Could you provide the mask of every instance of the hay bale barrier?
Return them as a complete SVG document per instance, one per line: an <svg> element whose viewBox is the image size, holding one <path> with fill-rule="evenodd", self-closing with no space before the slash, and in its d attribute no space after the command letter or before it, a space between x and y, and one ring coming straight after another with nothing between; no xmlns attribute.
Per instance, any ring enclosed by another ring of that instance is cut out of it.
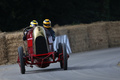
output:
<svg viewBox="0 0 120 80"><path fill-rule="evenodd" d="M5 33L0 33L0 65L5 64L6 64L8 60L6 59L8 59L6 51L6 46Z"/></svg>
<svg viewBox="0 0 120 80"><path fill-rule="evenodd" d="M19 46L23 46L22 38L23 36L22 32L17 32L13 33L10 33L6 34L5 38L6 36L6 44L8 45L6 45L8 57L8 64L16 63L17 61L18 52L18 48Z"/></svg>
<svg viewBox="0 0 120 80"><path fill-rule="evenodd" d="M56 34L56 36L63 35L67 35L69 39L70 44L72 52L74 53L79 52L92 50L99 49L114 47L120 47L120 21L111 21L109 22L97 22L89 24L70 25L62 26L54 28L54 30ZM8 32L4 33L0 33L0 43L1 41L0 50L0 65L7 64L12 64L16 63L18 55L18 54L17 50L19 46L23 46L23 40L22 42L23 33L21 32Z"/></svg>
<svg viewBox="0 0 120 80"><path fill-rule="evenodd" d="M109 47L119 47L120 45L120 21L115 21L117 22L109 22L105 24L107 32L109 43Z"/></svg>
<svg viewBox="0 0 120 80"><path fill-rule="evenodd" d="M104 25L107 23L98 23L100 24L96 23L97 24L94 23L89 25L88 25L87 29L89 40L89 45L88 43L89 47L89 50L100 49L104 48L108 48L108 39L106 30L106 26Z"/></svg>
<svg viewBox="0 0 120 80"><path fill-rule="evenodd" d="M76 52L78 52L87 51L89 46L88 45L88 40L87 27L86 26L82 26L76 25L76 26L69 28L69 32L68 36L70 41L71 48L73 53Z"/></svg>

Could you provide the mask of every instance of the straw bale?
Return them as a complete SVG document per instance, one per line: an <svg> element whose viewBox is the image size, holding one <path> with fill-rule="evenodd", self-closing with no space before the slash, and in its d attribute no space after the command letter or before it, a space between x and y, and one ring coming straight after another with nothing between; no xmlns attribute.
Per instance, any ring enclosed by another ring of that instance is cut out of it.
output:
<svg viewBox="0 0 120 80"><path fill-rule="evenodd" d="M5 40L6 42L5 37L5 33L0 33L0 43L1 41L0 48L0 66L2 64L6 64L7 62L7 57L6 48L6 44Z"/></svg>
<svg viewBox="0 0 120 80"><path fill-rule="evenodd" d="M10 39L8 40L7 38L7 44L13 44L14 43L18 44L19 42L23 43L22 38L21 40L19 39L13 39L15 40Z"/></svg>
<svg viewBox="0 0 120 80"><path fill-rule="evenodd" d="M17 55L18 53L17 48L15 49L10 49L9 48L8 53L9 51L8 56L11 55Z"/></svg>
<svg viewBox="0 0 120 80"><path fill-rule="evenodd" d="M16 47L23 45L23 42L20 41L19 43L19 41L15 43L14 42L10 44L7 44L7 48Z"/></svg>
<svg viewBox="0 0 120 80"><path fill-rule="evenodd" d="M17 62L18 55L14 55L16 56L9 56L8 58L8 62L9 64L13 64Z"/></svg>
<svg viewBox="0 0 120 80"><path fill-rule="evenodd" d="M23 33L21 32L15 32L13 33L9 33L6 35L6 39L11 39L9 40L13 39L17 39L15 38L20 39L23 37Z"/></svg>
<svg viewBox="0 0 120 80"><path fill-rule="evenodd" d="M68 35L68 29L64 28L58 28L56 34L56 36L63 35Z"/></svg>
<svg viewBox="0 0 120 80"><path fill-rule="evenodd" d="M109 47L115 47L120 46L120 22L116 22L118 21L114 22L109 22L106 24L107 28L107 32L109 40Z"/></svg>
<svg viewBox="0 0 120 80"><path fill-rule="evenodd" d="M23 35L22 32L14 32L16 33L12 33L6 34L6 44L8 45L6 45L8 56L8 63L16 63L17 55L18 55L18 51L17 51L19 46L23 46L23 42L22 39Z"/></svg>
<svg viewBox="0 0 120 80"><path fill-rule="evenodd" d="M7 55L5 50L1 50L3 51L0 51L0 58L6 58Z"/></svg>
<svg viewBox="0 0 120 80"><path fill-rule="evenodd" d="M89 44L89 49L91 50L95 49L108 48L108 39L105 26L104 25L106 24L103 24L99 25L101 24L97 25L93 24L93 25L88 26L88 30Z"/></svg>
<svg viewBox="0 0 120 80"><path fill-rule="evenodd" d="M9 52L8 55L16 55L18 50L18 47L23 45L23 42L19 41L21 42L12 43L7 45L7 52Z"/></svg>
<svg viewBox="0 0 120 80"><path fill-rule="evenodd" d="M4 58L0 58L0 65L6 64L8 61L8 60Z"/></svg>
<svg viewBox="0 0 120 80"><path fill-rule="evenodd" d="M18 54L18 48L19 46L17 44L16 46L12 46L7 48L7 52L9 52L8 55L14 55ZM21 46L21 45L20 44L20 46Z"/></svg>
<svg viewBox="0 0 120 80"><path fill-rule="evenodd" d="M0 39L1 45L0 46L3 47L5 46L5 33L0 33Z"/></svg>
<svg viewBox="0 0 120 80"><path fill-rule="evenodd" d="M72 28L69 28L69 34L68 34L71 47L73 53L74 52L79 52L88 50L88 40L87 42L88 39L87 34L88 36L87 31L87 27L83 26L79 26L77 25Z"/></svg>

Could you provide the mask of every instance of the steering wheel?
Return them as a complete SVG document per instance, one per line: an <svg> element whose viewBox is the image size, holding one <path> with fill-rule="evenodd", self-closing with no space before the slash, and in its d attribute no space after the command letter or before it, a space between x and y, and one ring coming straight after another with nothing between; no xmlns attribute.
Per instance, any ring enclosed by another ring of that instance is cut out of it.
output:
<svg viewBox="0 0 120 80"><path fill-rule="evenodd" d="M23 30L23 35L26 31L27 32L33 27L27 27Z"/></svg>

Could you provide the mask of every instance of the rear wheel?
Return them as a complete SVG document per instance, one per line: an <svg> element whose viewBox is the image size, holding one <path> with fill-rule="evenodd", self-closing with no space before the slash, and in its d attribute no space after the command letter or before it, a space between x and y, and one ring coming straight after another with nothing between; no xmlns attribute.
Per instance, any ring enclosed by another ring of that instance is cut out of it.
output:
<svg viewBox="0 0 120 80"><path fill-rule="evenodd" d="M63 59L60 61L60 67L64 69L65 70L67 70L67 58L66 45L64 44L59 43L58 47L59 45L59 53L63 53L63 55L59 56Z"/></svg>
<svg viewBox="0 0 120 80"><path fill-rule="evenodd" d="M20 63L19 62L21 73L21 74L25 74L25 65L23 55L23 47L19 47L18 50L19 57Z"/></svg>
<svg viewBox="0 0 120 80"><path fill-rule="evenodd" d="M66 46L67 45L63 44L63 66L64 70L67 70L67 57Z"/></svg>
<svg viewBox="0 0 120 80"><path fill-rule="evenodd" d="M60 44L59 42L58 47L58 52L59 54L63 52L62 48L63 49L61 42ZM60 63L60 67L63 68L63 60L61 60ZM61 58L63 57L61 56L60 56Z"/></svg>

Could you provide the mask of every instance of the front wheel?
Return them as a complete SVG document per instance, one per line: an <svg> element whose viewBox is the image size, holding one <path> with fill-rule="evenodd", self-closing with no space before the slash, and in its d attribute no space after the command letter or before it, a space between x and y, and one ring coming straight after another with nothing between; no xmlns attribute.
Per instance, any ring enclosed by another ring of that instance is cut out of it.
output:
<svg viewBox="0 0 120 80"><path fill-rule="evenodd" d="M20 63L19 64L21 72L21 74L25 74L25 65L23 55L23 47L19 47L18 50L19 57Z"/></svg>

